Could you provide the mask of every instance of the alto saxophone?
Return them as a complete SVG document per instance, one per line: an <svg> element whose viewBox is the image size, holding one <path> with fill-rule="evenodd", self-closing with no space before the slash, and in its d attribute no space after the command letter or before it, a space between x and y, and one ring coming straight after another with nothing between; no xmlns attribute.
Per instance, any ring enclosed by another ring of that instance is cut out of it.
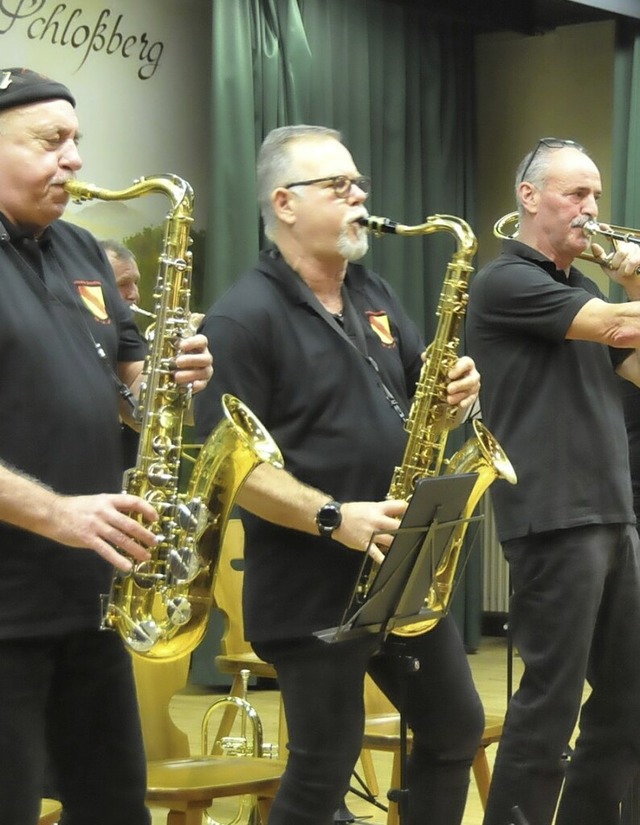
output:
<svg viewBox="0 0 640 825"><path fill-rule="evenodd" d="M455 236L457 250L448 264L436 314L439 319L434 339L428 347L405 428L409 434L401 465L395 468L387 498L409 501L419 478L440 476L443 465L445 474L477 473L477 478L461 515L460 521L454 528L435 573L434 581L427 594L425 605L431 618L402 626L391 631L397 636L419 635L432 629L446 611L453 591L454 580L469 519L485 491L495 479L501 478L513 484L517 481L512 465L497 441L481 422L473 421L474 435L448 460L444 458L447 438L456 414L447 403L448 373L457 361L460 341L459 329L466 310L468 282L473 272L471 263L477 248L476 237L467 222L454 216L435 214L419 225L405 226L385 218L371 216L361 219L362 224L375 234L425 235L444 230ZM359 594L365 597L380 567L371 561L364 568L358 587Z"/></svg>
<svg viewBox="0 0 640 825"><path fill-rule="evenodd" d="M180 491L183 422L191 400L191 388L177 385L173 376L173 363L181 339L193 333L190 323L191 270L190 231L193 208L193 190L187 182L173 174L139 179L130 187L116 192L73 180L64 184L67 191L75 200L126 200L157 192L170 198L171 208L165 222L163 246L154 290L155 322L143 368L137 415L141 424L136 466L124 472L123 491L146 499L155 509L159 517L150 527L158 539L148 561L135 564L130 573L115 572L109 594L103 597L103 627L117 630L130 650L151 659L173 660L193 650L204 636L212 601L212 589L222 540L230 512L240 487L251 470L262 461L283 467L281 452L267 431L244 404L229 394L223 397L224 417L200 449L184 493Z"/></svg>

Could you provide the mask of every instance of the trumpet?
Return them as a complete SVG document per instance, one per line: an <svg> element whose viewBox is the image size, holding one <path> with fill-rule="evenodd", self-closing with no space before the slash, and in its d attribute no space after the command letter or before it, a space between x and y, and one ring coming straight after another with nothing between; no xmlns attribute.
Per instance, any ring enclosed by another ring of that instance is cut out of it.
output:
<svg viewBox="0 0 640 825"><path fill-rule="evenodd" d="M626 242L640 245L640 230L614 225L610 225L606 228L595 220L588 220L582 227L583 232L589 237L600 236L606 239L611 245L611 251L603 257L598 257L587 250L579 255L580 259L596 263L603 266L608 266L618 247L618 242ZM516 239L519 226L519 213L515 211L506 214L495 223L493 229L494 236L500 239Z"/></svg>
<svg viewBox="0 0 640 825"><path fill-rule="evenodd" d="M278 754L278 745L263 742L263 729L261 720L256 710L247 698L250 672L247 668L240 671L242 681L241 696L230 695L213 702L205 712L201 725L201 753L227 757L250 756L265 758L276 758ZM257 822L256 798L248 793L240 798L237 811L233 819L225 823L215 818L212 810L208 809L205 813L204 825L238 825L242 822ZM214 739L211 736L214 716L219 710L223 711ZM232 730L235 717L239 717L240 724L237 732Z"/></svg>

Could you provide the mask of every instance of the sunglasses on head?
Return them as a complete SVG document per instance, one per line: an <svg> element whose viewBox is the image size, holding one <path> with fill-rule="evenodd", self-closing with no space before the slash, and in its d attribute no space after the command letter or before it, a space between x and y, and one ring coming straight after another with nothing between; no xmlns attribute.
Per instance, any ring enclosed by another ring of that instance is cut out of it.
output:
<svg viewBox="0 0 640 825"><path fill-rule="evenodd" d="M558 149L566 147L574 148L582 152L586 151L582 145L570 139L559 139L551 137L546 137L539 140L531 154L520 178L519 183L524 181L534 159L542 146L553 149Z"/></svg>

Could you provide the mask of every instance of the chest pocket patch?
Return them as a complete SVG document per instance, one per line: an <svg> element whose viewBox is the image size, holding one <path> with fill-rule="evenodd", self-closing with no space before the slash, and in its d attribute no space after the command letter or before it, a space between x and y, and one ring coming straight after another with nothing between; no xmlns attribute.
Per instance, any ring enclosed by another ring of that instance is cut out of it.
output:
<svg viewBox="0 0 640 825"><path fill-rule="evenodd" d="M385 347L395 347L396 343L391 332L389 319L387 315L384 311L367 311L366 313L371 328Z"/></svg>
<svg viewBox="0 0 640 825"><path fill-rule="evenodd" d="M84 304L98 321L105 323L110 323L103 292L102 287L99 281L76 281L75 284L79 294Z"/></svg>

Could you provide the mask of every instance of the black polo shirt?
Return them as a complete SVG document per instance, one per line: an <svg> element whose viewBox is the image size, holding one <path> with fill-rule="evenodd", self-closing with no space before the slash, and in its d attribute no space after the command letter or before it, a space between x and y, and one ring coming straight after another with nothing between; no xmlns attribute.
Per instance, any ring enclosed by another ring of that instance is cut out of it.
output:
<svg viewBox="0 0 640 825"><path fill-rule="evenodd" d="M145 348L129 311L117 292L111 268L97 243L88 232L59 220L49 227L38 242L23 237L5 220L0 226L0 278L3 284L0 305L0 459L61 492L68 495L119 491L123 483L117 389L113 374L118 363L143 360ZM66 547L0 522L0 638L60 633L84 627L98 628L100 620L100 594L108 592L113 568L91 551ZM97 344L105 351L106 363L97 354Z"/></svg>
<svg viewBox="0 0 640 825"><path fill-rule="evenodd" d="M506 451L519 478L516 486L497 480L491 487L499 537L502 541L524 535L580 525L634 522L629 474L627 440L615 369L631 352L585 341L566 340L566 333L578 311L594 297L607 300L595 283L572 267L568 278L548 259L525 244L506 240L502 254L472 279L466 321L466 343L482 377L481 402L484 421Z"/></svg>
<svg viewBox="0 0 640 825"><path fill-rule="evenodd" d="M267 428L283 453L287 470L300 480L322 490L340 501L384 499L388 491L394 466L401 461L406 439L402 420L385 395L379 376L369 359L375 360L384 384L406 412L421 368L422 340L387 283L360 265L349 265L344 283L349 311L345 312L346 332L324 309L303 281L275 252L262 254L256 269L242 276L211 310L202 325L215 360L215 375L205 391L195 398L196 430L203 439L221 418L220 396L227 391L243 400ZM351 594L363 556L334 541L283 528L246 514L245 625L248 638L255 641L301 636L337 624Z"/></svg>

